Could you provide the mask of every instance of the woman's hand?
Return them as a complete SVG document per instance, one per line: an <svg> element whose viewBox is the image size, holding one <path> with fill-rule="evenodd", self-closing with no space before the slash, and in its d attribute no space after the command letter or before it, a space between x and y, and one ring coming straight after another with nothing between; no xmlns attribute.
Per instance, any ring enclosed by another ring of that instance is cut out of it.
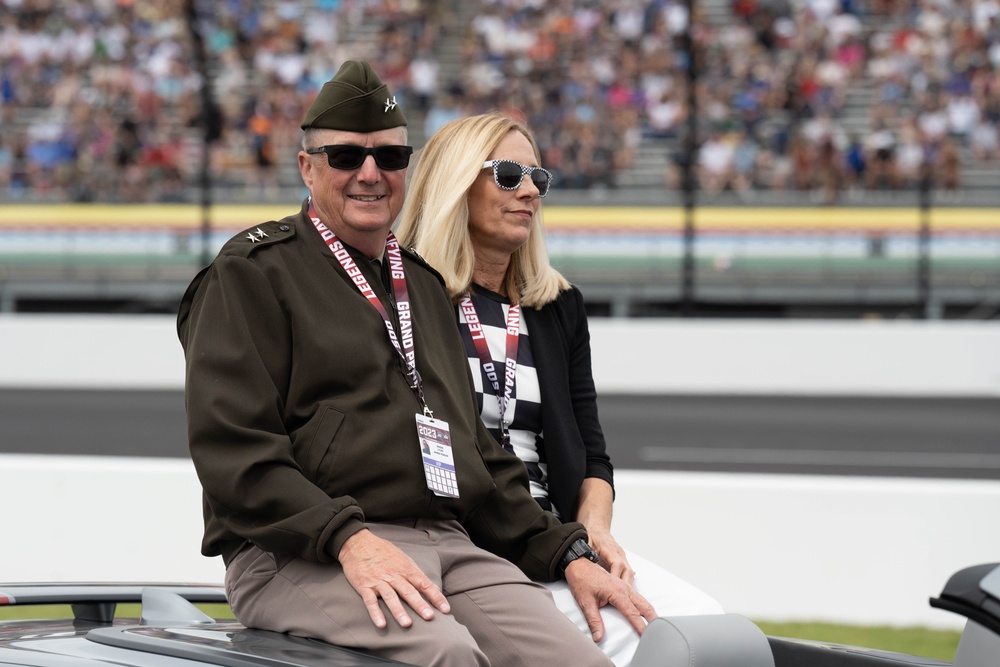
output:
<svg viewBox="0 0 1000 667"><path fill-rule="evenodd" d="M587 531L589 543L599 555L601 565L613 576L621 579L631 586L634 581L635 572L628 562L624 550L611 535L610 528L612 516L613 490L606 481L596 478L586 478L581 486L576 520L583 524Z"/></svg>
<svg viewBox="0 0 1000 667"><path fill-rule="evenodd" d="M617 542L609 531L603 531L587 526L589 542L598 554L600 558L600 564L613 576L621 579L631 586L634 581L635 573L628 561L624 550Z"/></svg>

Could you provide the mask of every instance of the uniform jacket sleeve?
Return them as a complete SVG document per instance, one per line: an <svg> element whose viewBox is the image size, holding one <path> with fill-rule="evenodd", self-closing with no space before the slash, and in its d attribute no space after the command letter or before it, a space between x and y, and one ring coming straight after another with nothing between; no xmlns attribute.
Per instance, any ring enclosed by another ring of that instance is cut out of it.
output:
<svg viewBox="0 0 1000 667"><path fill-rule="evenodd" d="M204 555L218 555L220 546L235 535L250 541L267 551L291 553L308 560L330 561L333 557L323 549L336 531L340 543L362 527L363 514L352 497L331 497L304 475L300 463L293 458L291 442L283 420L288 385L292 371L292 341L288 319L269 281L256 265L241 255L220 256L189 288L189 307L180 313L179 332L187 360L186 391L190 450L204 490L206 529L203 545Z"/></svg>
<svg viewBox="0 0 1000 667"><path fill-rule="evenodd" d="M586 539L587 535L583 525L575 522L562 523L555 515L542 509L530 494L526 469L522 461L502 448L479 419L478 440L483 457L490 471L497 489L468 519L466 526L476 544L511 561L535 581L554 581L562 575L557 568L560 558L577 538Z"/></svg>

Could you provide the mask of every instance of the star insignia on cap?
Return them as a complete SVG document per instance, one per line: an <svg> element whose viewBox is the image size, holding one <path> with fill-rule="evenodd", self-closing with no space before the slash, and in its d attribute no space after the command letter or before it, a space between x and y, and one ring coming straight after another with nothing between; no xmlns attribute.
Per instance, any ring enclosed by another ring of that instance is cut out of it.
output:
<svg viewBox="0 0 1000 667"><path fill-rule="evenodd" d="M395 109L397 105L395 98L395 96L392 96L391 99L387 97L385 104L384 113L388 113L390 111Z"/></svg>
<svg viewBox="0 0 1000 667"><path fill-rule="evenodd" d="M253 244L269 236L266 233L258 227L255 232L248 232L247 237Z"/></svg>

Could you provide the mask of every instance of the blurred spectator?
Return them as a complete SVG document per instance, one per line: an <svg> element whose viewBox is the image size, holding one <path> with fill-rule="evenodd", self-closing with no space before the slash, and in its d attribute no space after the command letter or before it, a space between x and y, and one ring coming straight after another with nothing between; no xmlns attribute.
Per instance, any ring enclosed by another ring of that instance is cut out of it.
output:
<svg viewBox="0 0 1000 667"><path fill-rule="evenodd" d="M255 183L261 193L266 196L275 194L277 190L276 163L273 130L272 112L270 105L265 102L256 103L254 112L247 122L247 128L253 153L255 172Z"/></svg>
<svg viewBox="0 0 1000 667"><path fill-rule="evenodd" d="M948 197L955 197L961 184L961 161L956 142L950 137L944 137L933 149L931 155L931 161L935 183Z"/></svg>
<svg viewBox="0 0 1000 667"><path fill-rule="evenodd" d="M848 189L856 193L857 189L866 186L866 177L867 159L863 142L856 135L851 135L848 139L848 143L844 153L845 177L845 184Z"/></svg>
<svg viewBox="0 0 1000 667"><path fill-rule="evenodd" d="M421 50L409 63L409 87L412 92L415 102L415 107L421 112L427 112L438 91L439 65L428 50Z"/></svg>
<svg viewBox="0 0 1000 667"><path fill-rule="evenodd" d="M947 104L948 129L950 133L964 138L971 134L980 119L980 110L976 100L972 97L970 88L963 86L960 90L955 90L949 97Z"/></svg>
<svg viewBox="0 0 1000 667"><path fill-rule="evenodd" d="M449 86L437 97L428 110L423 129L425 137L429 137L450 121L463 116L464 112L460 101L464 98L462 88L456 84Z"/></svg>
<svg viewBox="0 0 1000 667"><path fill-rule="evenodd" d="M719 130L713 130L706 141L702 144L699 151L698 168L699 184L708 194L717 194L727 189L730 185L733 174L734 162L734 148L732 139Z"/></svg>
<svg viewBox="0 0 1000 667"><path fill-rule="evenodd" d="M914 120L910 119L905 120L900 130L899 140L895 156L897 185L901 187L918 187L925 166L926 154L920 132Z"/></svg>
<svg viewBox="0 0 1000 667"><path fill-rule="evenodd" d="M816 193L820 201L825 204L831 204L837 202L843 183L843 165L839 149L832 135L827 135L821 139L815 149L816 155L816 176L815 185Z"/></svg>
<svg viewBox="0 0 1000 667"><path fill-rule="evenodd" d="M13 177L15 160L14 153L8 142L4 136L0 133L0 192L10 194Z"/></svg>
<svg viewBox="0 0 1000 667"><path fill-rule="evenodd" d="M791 171L790 176L791 186L796 190L807 192L813 191L816 181L815 173L816 167L816 148L799 132L795 132L789 142L788 151Z"/></svg>
<svg viewBox="0 0 1000 667"><path fill-rule="evenodd" d="M738 132L735 141L732 158L732 189L740 194L745 195L760 185L758 170L761 157L761 150L756 140L744 129Z"/></svg>
<svg viewBox="0 0 1000 667"><path fill-rule="evenodd" d="M918 127L928 142L937 142L947 135L949 130L948 114L940 100L940 94L934 90L923 96L918 112Z"/></svg>
<svg viewBox="0 0 1000 667"><path fill-rule="evenodd" d="M870 189L885 189L898 187L899 181L899 175L896 159L897 144L894 132L884 124L881 120L877 120L875 125L865 140L867 175L866 186Z"/></svg>
<svg viewBox="0 0 1000 667"><path fill-rule="evenodd" d="M686 104L682 102L673 90L664 90L658 99L649 104L647 111L650 135L657 138L670 138L676 136L678 129L687 119L687 111Z"/></svg>
<svg viewBox="0 0 1000 667"><path fill-rule="evenodd" d="M969 136L969 143L976 158L981 162L990 163L1000 158L1000 134L997 121L981 118L973 128Z"/></svg>

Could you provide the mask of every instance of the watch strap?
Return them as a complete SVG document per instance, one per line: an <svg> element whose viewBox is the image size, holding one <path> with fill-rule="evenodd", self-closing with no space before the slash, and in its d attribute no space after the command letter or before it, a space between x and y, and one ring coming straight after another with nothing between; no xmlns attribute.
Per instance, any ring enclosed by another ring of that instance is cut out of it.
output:
<svg viewBox="0 0 1000 667"><path fill-rule="evenodd" d="M585 558L596 564L599 560L598 555L585 539L579 537L569 547L560 560L558 566L560 574L565 575L565 571L569 564L579 558Z"/></svg>

